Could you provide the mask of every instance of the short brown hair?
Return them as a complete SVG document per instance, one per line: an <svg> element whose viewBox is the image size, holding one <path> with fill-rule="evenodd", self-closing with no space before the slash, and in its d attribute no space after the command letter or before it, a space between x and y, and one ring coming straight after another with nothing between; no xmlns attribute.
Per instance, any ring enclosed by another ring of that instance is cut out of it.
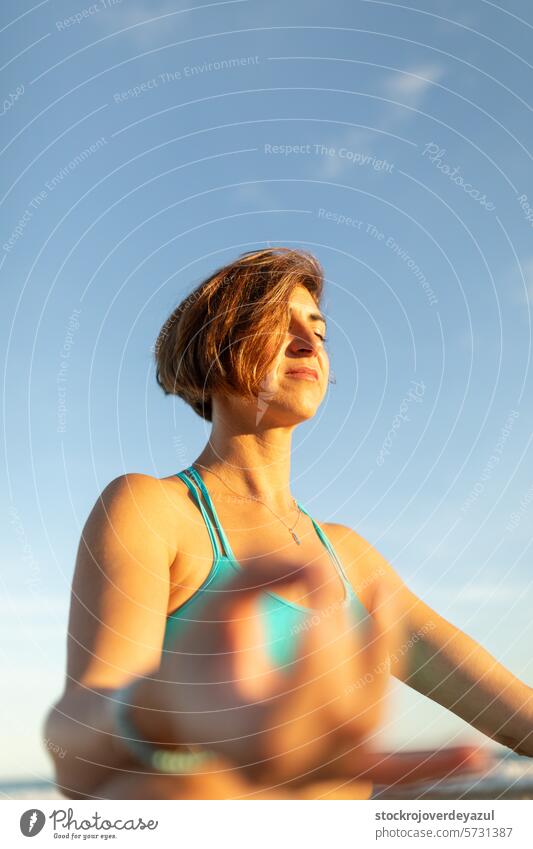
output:
<svg viewBox="0 0 533 849"><path fill-rule="evenodd" d="M176 394L184 400L204 419L212 422L212 395L214 391L228 391L243 395L256 396L289 326L288 299L296 285L305 285L319 307L322 296L324 277L320 261L306 251L282 247L273 247L244 253L235 261L220 268L195 288L174 310L161 329L155 346L156 380L166 394Z"/></svg>

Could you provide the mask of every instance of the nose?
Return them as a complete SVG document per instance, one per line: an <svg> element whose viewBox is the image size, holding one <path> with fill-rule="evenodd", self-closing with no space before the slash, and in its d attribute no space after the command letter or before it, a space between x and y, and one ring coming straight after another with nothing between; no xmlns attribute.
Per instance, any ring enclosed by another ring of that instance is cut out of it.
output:
<svg viewBox="0 0 533 849"><path fill-rule="evenodd" d="M296 353L307 353L318 354L323 345L322 340L317 337L313 328L300 328L290 331L292 338L289 345L291 352Z"/></svg>

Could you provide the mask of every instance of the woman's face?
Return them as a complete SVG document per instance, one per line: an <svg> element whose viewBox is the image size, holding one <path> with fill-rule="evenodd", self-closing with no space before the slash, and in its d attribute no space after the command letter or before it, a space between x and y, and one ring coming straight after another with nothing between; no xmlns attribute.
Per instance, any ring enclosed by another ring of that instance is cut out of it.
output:
<svg viewBox="0 0 533 849"><path fill-rule="evenodd" d="M264 378L257 397L253 400L234 397L224 400L231 405L231 416L244 417L249 427L295 425L314 416L324 397L327 388L329 373L329 359L322 340L326 337L326 325L318 307L306 287L297 285L291 294L288 305L290 320L286 337L270 370ZM214 411L216 416L217 399L215 398Z"/></svg>

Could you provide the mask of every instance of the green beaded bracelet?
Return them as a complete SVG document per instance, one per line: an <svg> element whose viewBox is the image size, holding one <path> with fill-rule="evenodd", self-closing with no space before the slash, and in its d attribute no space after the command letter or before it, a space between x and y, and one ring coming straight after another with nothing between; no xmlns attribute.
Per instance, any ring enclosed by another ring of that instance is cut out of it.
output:
<svg viewBox="0 0 533 849"><path fill-rule="evenodd" d="M160 748L153 744L138 739L139 733L128 716L129 702L129 692L135 681L115 691L112 704L112 712L115 728L125 747L139 763L146 767L163 773L184 774L192 772L202 765L212 760L217 756L210 750L196 752L176 752L169 749Z"/></svg>

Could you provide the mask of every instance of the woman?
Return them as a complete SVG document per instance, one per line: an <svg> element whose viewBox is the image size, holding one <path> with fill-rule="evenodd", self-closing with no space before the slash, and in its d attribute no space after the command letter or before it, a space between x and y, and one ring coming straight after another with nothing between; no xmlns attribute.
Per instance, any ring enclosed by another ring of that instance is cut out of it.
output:
<svg viewBox="0 0 533 849"><path fill-rule="evenodd" d="M489 736L523 754L533 755L533 693L474 641L438 615L408 589L384 558L352 529L336 523L317 523L290 493L291 440L294 427L314 416L326 392L329 371L324 318L320 311L324 275L317 260L307 252L278 248L251 252L213 274L180 304L163 326L155 350L158 382L165 392L178 395L213 426L207 444L189 469L161 479L139 474L123 475L110 483L96 503L83 532L73 581L65 693L47 717L45 735L68 754L55 762L57 783L72 798L363 798L370 794L370 779L381 782L413 780L483 763L471 749L390 757L373 753L370 736L380 721L389 672L452 711Z"/></svg>

